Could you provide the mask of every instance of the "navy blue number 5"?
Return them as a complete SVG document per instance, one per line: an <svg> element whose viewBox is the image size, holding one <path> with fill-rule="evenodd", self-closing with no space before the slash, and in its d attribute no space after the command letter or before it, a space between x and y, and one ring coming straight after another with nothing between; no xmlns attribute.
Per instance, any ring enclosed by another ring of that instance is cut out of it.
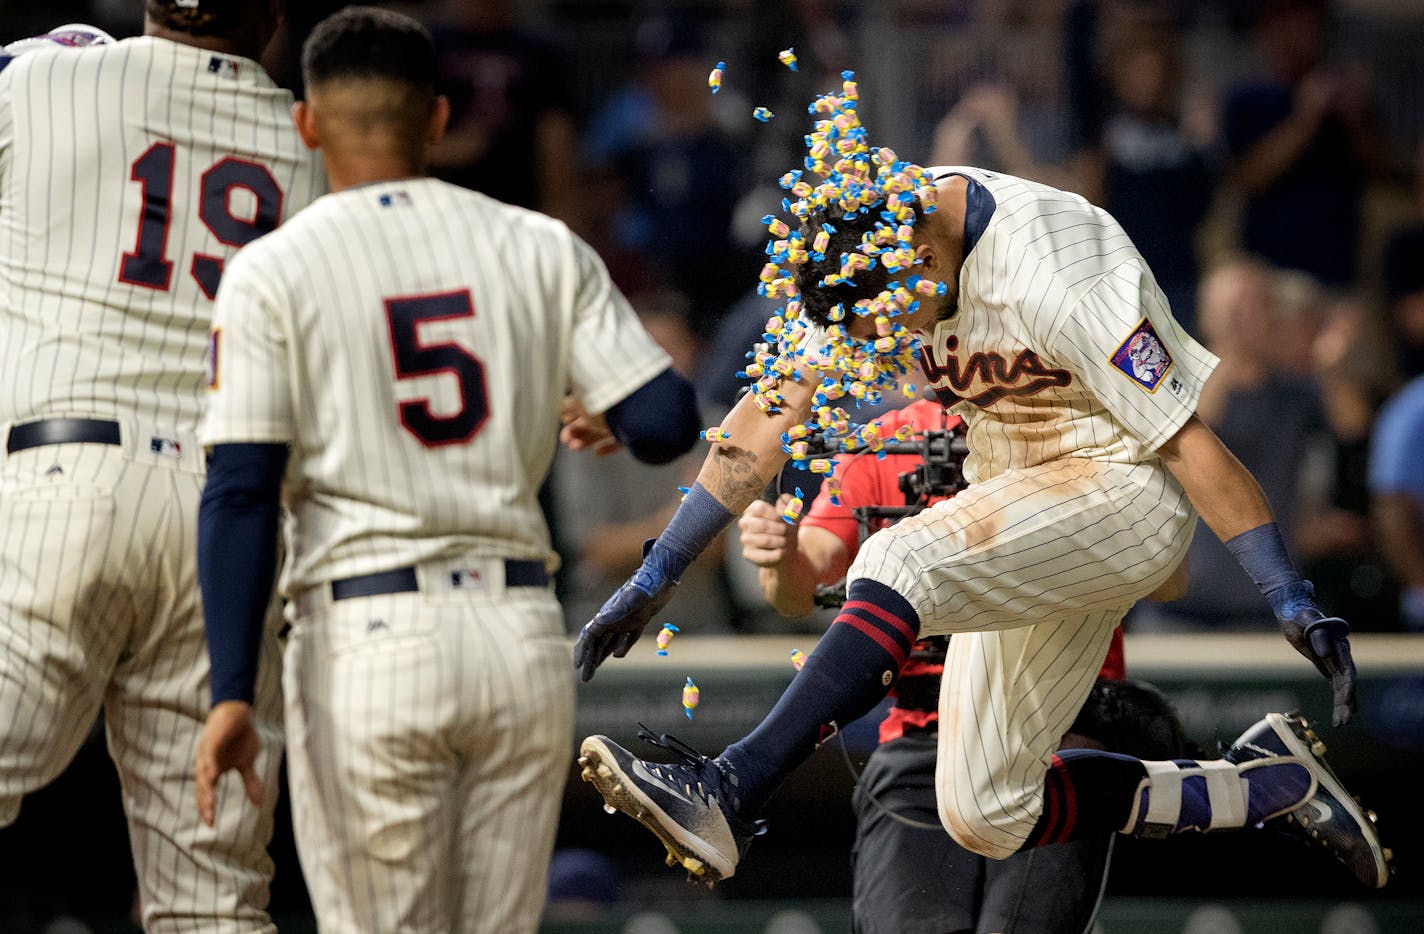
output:
<svg viewBox="0 0 1424 934"><path fill-rule="evenodd" d="M445 416L433 413L428 398L398 403L401 424L425 445L431 447L469 442L479 433L489 416L487 385L483 363L458 344L450 342L426 344L420 340L419 326L427 322L474 317L475 313L468 290L385 300L397 380L448 373L456 377L461 405L458 411Z"/></svg>
<svg viewBox="0 0 1424 934"><path fill-rule="evenodd" d="M280 220L284 193L265 166L228 156L211 165L201 177L199 196L199 218L216 239L228 246L241 246L274 229ZM173 263L166 258L174 182L175 145L157 142L142 154L131 166L131 179L141 185L142 199L137 240L134 249L122 256L118 277L122 282L162 291L170 289ZM220 257L195 253L189 272L209 300L215 296L224 264ZM231 194L236 188L250 192L254 203L249 216L238 216L231 208Z"/></svg>

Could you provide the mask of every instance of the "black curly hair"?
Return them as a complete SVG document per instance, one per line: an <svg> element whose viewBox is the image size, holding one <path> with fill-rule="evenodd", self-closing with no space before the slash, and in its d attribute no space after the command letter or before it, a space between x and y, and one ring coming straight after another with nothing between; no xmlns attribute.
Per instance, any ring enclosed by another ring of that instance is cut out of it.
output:
<svg viewBox="0 0 1424 934"><path fill-rule="evenodd" d="M793 268L793 275L800 297L803 313L813 322L823 327L831 323L831 312L838 304L843 305L848 317L855 302L876 297L892 282L909 274L901 269L891 274L878 257L870 268L857 272L852 280L828 286L821 283L824 278L840 271L843 255L859 251L865 234L874 234L877 228L896 226L884 220L876 209L862 210L848 218L838 206L810 214L799 228L809 250L816 237L827 223L833 230L822 260L811 259ZM918 222L922 214L916 206L914 221Z"/></svg>

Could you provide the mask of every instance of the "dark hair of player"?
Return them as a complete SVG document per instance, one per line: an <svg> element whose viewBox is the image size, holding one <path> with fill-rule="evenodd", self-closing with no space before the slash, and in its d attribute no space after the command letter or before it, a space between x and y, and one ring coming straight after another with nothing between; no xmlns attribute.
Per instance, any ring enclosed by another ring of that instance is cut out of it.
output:
<svg viewBox="0 0 1424 934"><path fill-rule="evenodd" d="M894 273L889 272L878 258L870 268L857 272L851 281L829 286L821 284L824 277L840 272L843 255L859 251L866 233L874 234L877 228L888 226L893 230L895 225L884 220L877 209L861 210L848 219L839 207L834 207L810 214L799 230L809 248L826 223L834 229L822 260L810 259L794 268L794 280L799 291L803 312L812 321L824 327L831 323L830 313L837 304L844 304L846 322L853 319L852 304L861 299L873 299L882 292L891 281L902 281L911 274L912 270L898 270ZM916 224L923 217L916 208Z"/></svg>
<svg viewBox="0 0 1424 934"><path fill-rule="evenodd" d="M433 95L438 76L434 46L429 32L415 20L392 11L359 6L347 8L327 18L317 25L306 42L302 54L303 77L309 87L343 79L371 79L404 83Z"/></svg>
<svg viewBox="0 0 1424 934"><path fill-rule="evenodd" d="M145 0L145 13L156 25L172 31L200 37L233 37L248 32L269 35L275 18L271 0L200 0L196 6L181 5L175 0Z"/></svg>

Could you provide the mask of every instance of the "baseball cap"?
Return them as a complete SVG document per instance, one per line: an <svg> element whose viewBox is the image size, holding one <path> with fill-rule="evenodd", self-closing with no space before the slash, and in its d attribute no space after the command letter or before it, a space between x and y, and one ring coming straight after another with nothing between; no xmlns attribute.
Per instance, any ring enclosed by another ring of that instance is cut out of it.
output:
<svg viewBox="0 0 1424 934"><path fill-rule="evenodd" d="M16 40L3 47L4 54L15 56L42 48L67 47L81 48L89 46L111 44L116 40L102 29L85 24L72 23L56 27L43 35Z"/></svg>

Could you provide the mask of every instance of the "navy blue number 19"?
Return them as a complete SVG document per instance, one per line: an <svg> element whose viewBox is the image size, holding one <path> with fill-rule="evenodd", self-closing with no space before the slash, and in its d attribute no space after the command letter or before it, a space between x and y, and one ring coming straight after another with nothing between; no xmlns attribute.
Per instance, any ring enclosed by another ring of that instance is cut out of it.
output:
<svg viewBox="0 0 1424 934"><path fill-rule="evenodd" d="M199 217L216 239L228 246L241 246L274 229L280 221L283 193L269 171L261 165L228 156L211 165L201 177L199 196ZM163 291L170 289L173 263L166 257L174 181L175 146L170 143L156 143L143 153L131 166L131 179L141 184L142 199L137 240L133 250L122 255L118 278L123 282ZM209 300L215 296L223 266L221 257L195 253L189 271ZM238 188L251 193L254 205L248 218L235 215L231 207L231 193Z"/></svg>
<svg viewBox="0 0 1424 934"><path fill-rule="evenodd" d="M423 344L417 331L421 323L461 318L473 318L475 314L469 292L462 290L454 292L385 300L397 380L447 373L456 377L461 404L459 410L449 415L434 415L428 398L398 403L401 424L426 445L431 447L468 442L476 436L488 419L489 407L484 367L481 361L455 342Z"/></svg>

